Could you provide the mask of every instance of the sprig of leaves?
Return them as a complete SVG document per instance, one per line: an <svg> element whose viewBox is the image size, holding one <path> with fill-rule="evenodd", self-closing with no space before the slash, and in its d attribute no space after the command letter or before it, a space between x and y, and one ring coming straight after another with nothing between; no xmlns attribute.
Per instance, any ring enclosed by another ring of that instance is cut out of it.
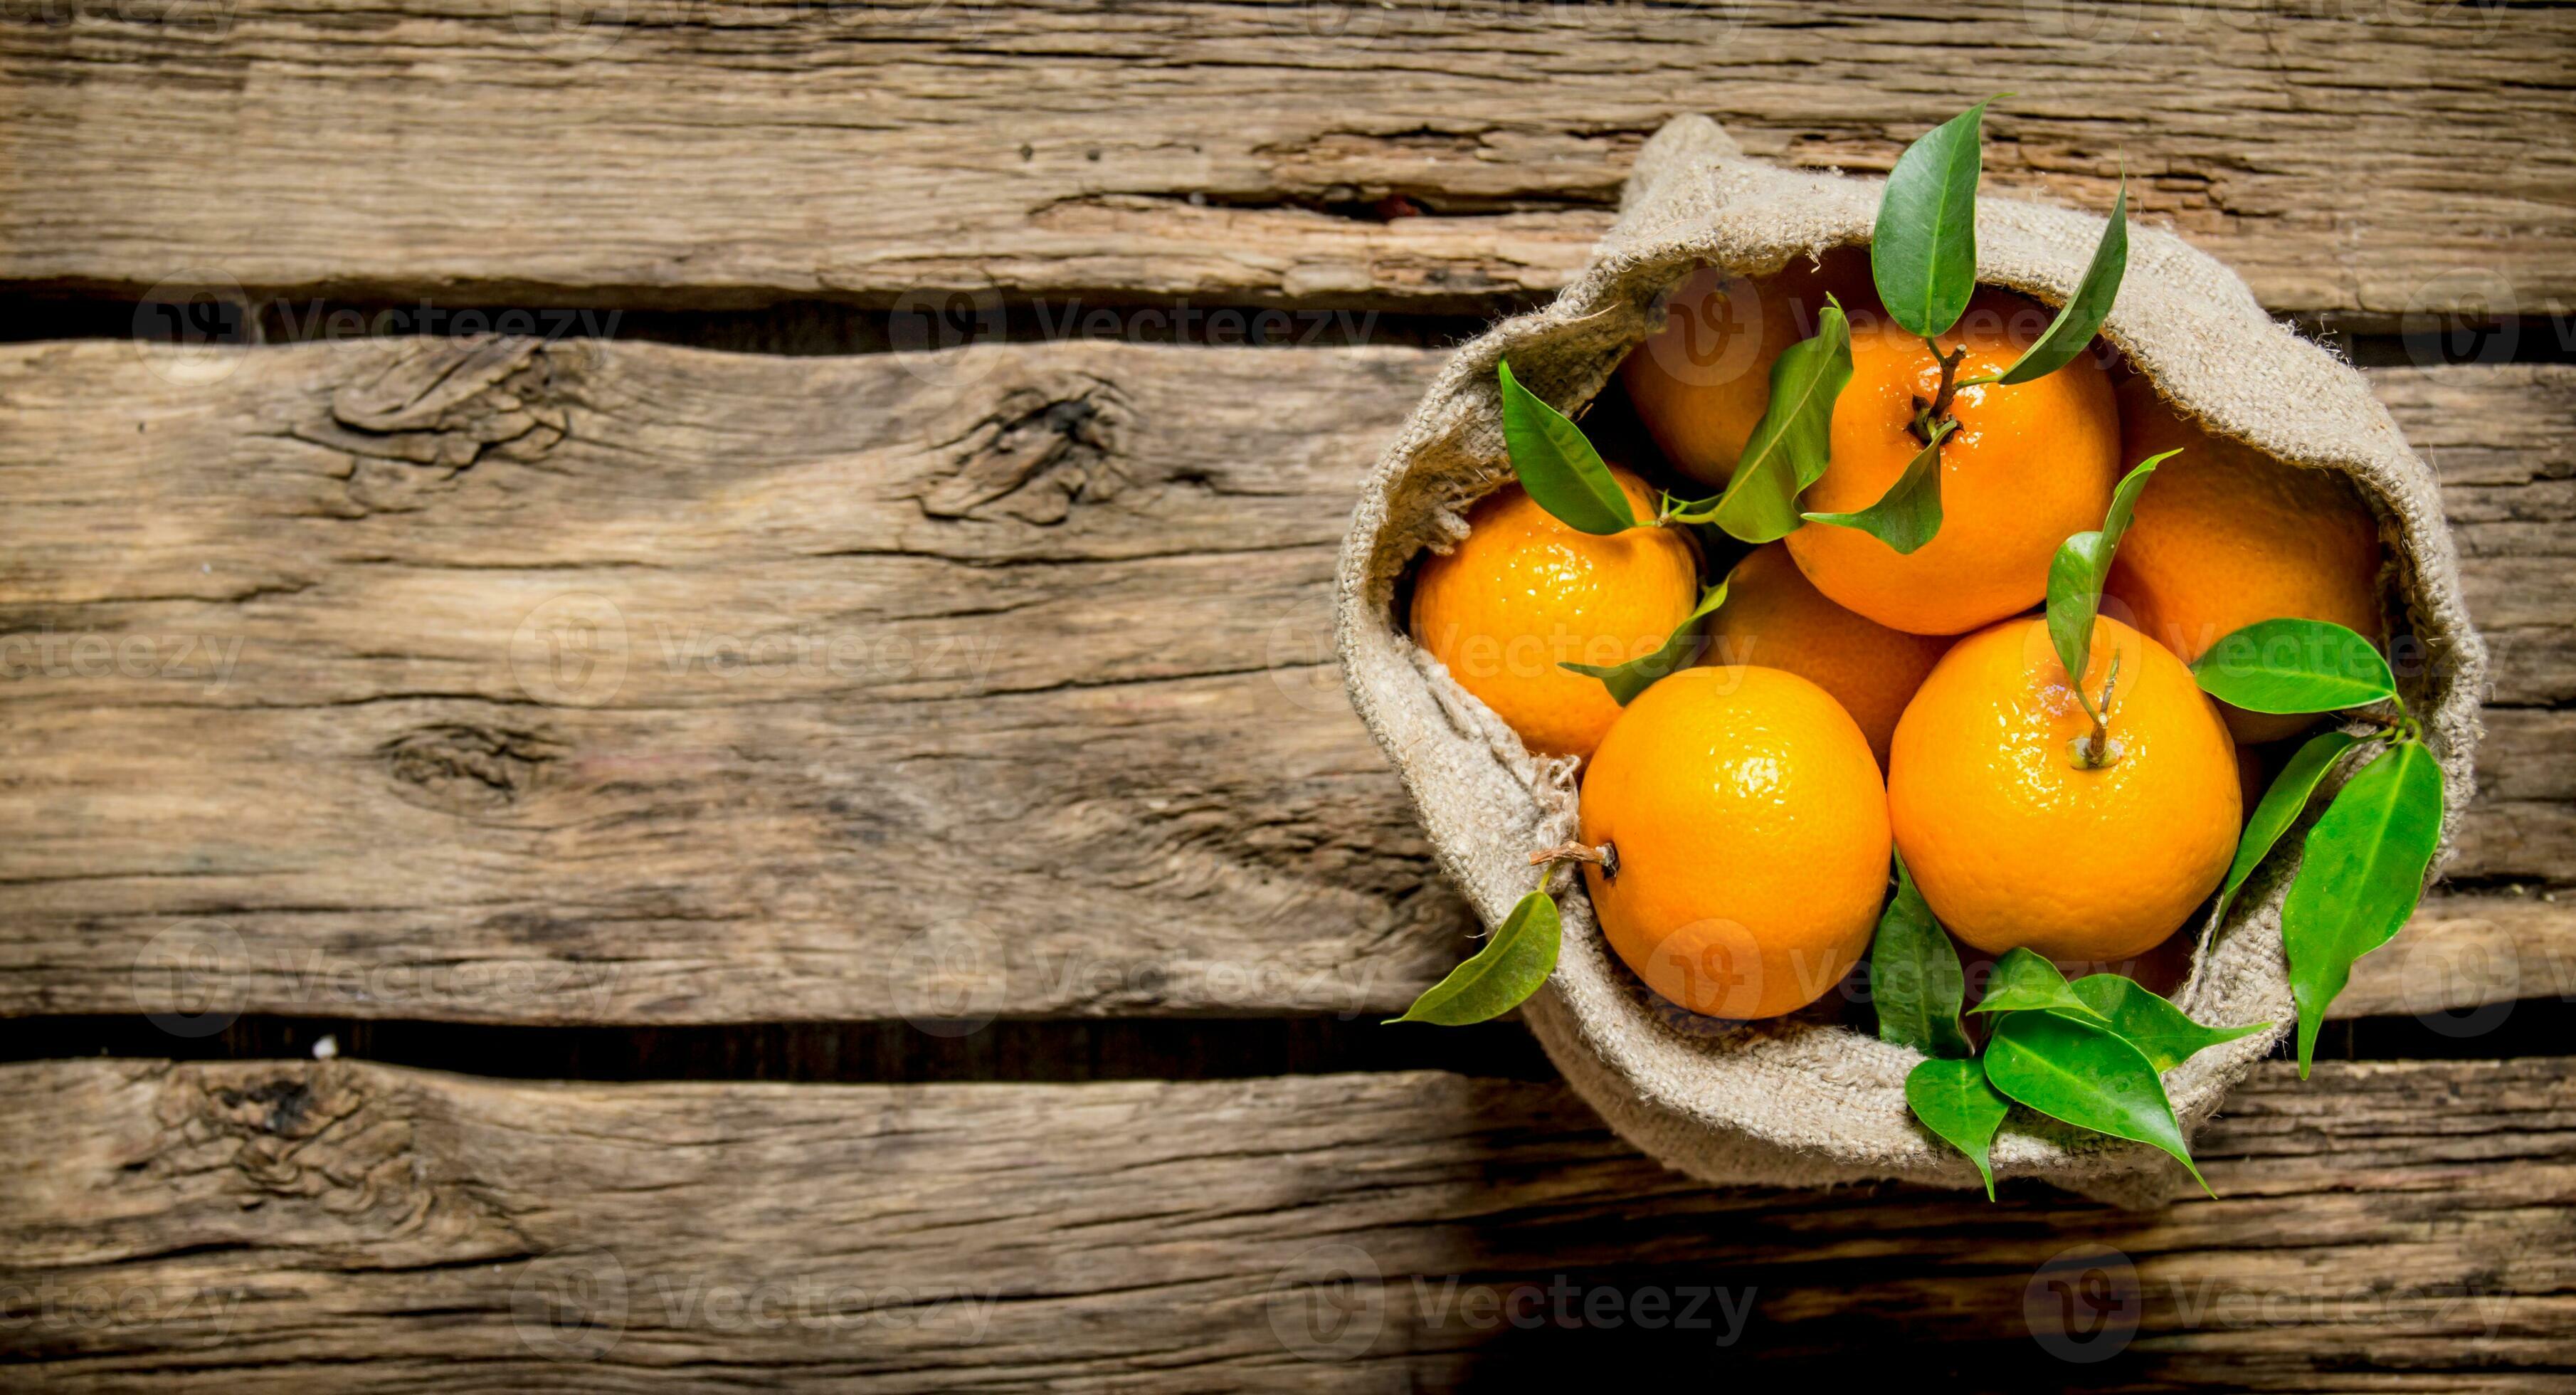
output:
<svg viewBox="0 0 2576 1395"><path fill-rule="evenodd" d="M2171 1154L2200 1179L2158 1076L2202 1050L2269 1026L2205 1028L2166 1000L2123 976L2100 973L2069 984L2046 958L2024 947L2003 955L1975 1012L1993 1022L1985 1053L1977 1055L1961 1024L1964 975L1954 949L1898 857L1896 887L1882 914L1871 956L1870 981L1882 1039L1927 1054L1906 1078L1908 1107L1928 1130L1969 1158L1994 1198L1991 1144L2014 1103L2076 1126L2151 1144Z"/></svg>
<svg viewBox="0 0 2576 1395"><path fill-rule="evenodd" d="M1480 950L1419 996L1403 1015L1386 1022L1422 1022L1446 1026L1467 1025L1492 1019L1522 1003L1546 981L1558 961L1563 931L1555 902L1543 892L1533 892L1523 897Z"/></svg>
<svg viewBox="0 0 2576 1395"><path fill-rule="evenodd" d="M1668 521L1715 524L1733 537L1758 545L1784 537L1802 524L1797 497L1826 472L1833 408L1853 372L1848 319L1838 302L1829 297L1815 334L1782 350L1771 367L1769 401L1763 418L1749 437L1726 489L1716 498L1684 505L1667 514Z"/></svg>
<svg viewBox="0 0 2576 1395"><path fill-rule="evenodd" d="M2308 834L2305 855L2283 904L2282 925L2293 997L2299 1011L2298 1060L2302 1079L2310 1069L2314 1042L2326 1009L2347 984L2352 961L2392 939L2413 912L2438 843L2443 809L2442 784L2437 762L2420 740L2401 739L2348 780Z"/></svg>
<svg viewBox="0 0 2576 1395"><path fill-rule="evenodd" d="M1518 383L1507 361L1497 362L1503 427L1509 458L1525 492L1547 512L1576 530L1595 535L1612 535L1639 525L1630 500L1579 426Z"/></svg>
<svg viewBox="0 0 2576 1395"><path fill-rule="evenodd" d="M2180 451L2164 451L2137 464L2116 486L2102 529L2073 534L2061 544L2051 562L2046 591L2046 622L2052 646L2083 709L2094 725L2090 736L2078 738L2077 762L2087 766L2103 765L2115 758L2108 739L2109 680L2099 706L2085 690L2084 681L2101 594L2119 543L2131 521L2137 499L2157 466Z"/></svg>
<svg viewBox="0 0 2576 1395"><path fill-rule="evenodd" d="M1560 660L1559 667L1601 680L1619 705L1626 706L1656 681L1696 662L1708 642L1701 623L1724 604L1728 590L1725 578L1705 590L1697 606L1684 617L1657 651L1615 666L1598 666Z"/></svg>
<svg viewBox="0 0 2576 1395"><path fill-rule="evenodd" d="M2176 1158L2206 1190L2153 1063L2136 1047L2105 1026L2053 1011L2011 1013L1996 1027L1984 1057L1987 1079L2000 1093L2043 1114L2086 1129L2153 1145Z"/></svg>
<svg viewBox="0 0 2576 1395"><path fill-rule="evenodd" d="M2357 745L2382 746L2340 787L2302 841L2303 852L2282 906L2282 931L2298 1019L2297 1044L2300 1075L2311 1070L2314 1043L2328 1007L2347 984L2352 962L2393 938L2418 905L2439 839L2445 807L2441 772L2376 645L2346 627L2310 619L2264 620L2223 637L2192 667L2201 689L2238 706L2270 713L2323 713L2388 701L2397 707L2394 725L2364 737L2338 731L2319 734L2301 748L2257 805L2220 890L2217 915L2296 821L2331 768Z"/></svg>

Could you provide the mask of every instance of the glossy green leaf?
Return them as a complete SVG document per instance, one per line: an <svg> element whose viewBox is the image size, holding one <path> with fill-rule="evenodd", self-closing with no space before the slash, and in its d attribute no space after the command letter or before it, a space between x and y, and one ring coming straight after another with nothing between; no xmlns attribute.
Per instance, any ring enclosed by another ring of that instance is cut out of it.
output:
<svg viewBox="0 0 2576 1395"><path fill-rule="evenodd" d="M1735 538L1758 545L1784 537L1801 525L1797 496L1825 472L1827 460L1833 405L1853 373L1848 321L1839 305L1828 302L1815 334L1783 350L1772 365L1767 413L1750 436L1727 488L1713 503L1687 510L1684 517L1713 522Z"/></svg>
<svg viewBox="0 0 2576 1395"><path fill-rule="evenodd" d="M1560 667L1601 680L1617 702L1624 707L1659 679L1695 662L1707 641L1701 623L1724 603L1728 584L1723 580L1706 590L1697 606L1679 623L1664 643L1654 653L1611 667L1560 661Z"/></svg>
<svg viewBox="0 0 2576 1395"><path fill-rule="evenodd" d="M2206 1191L2153 1063L2140 1050L2107 1029L2057 1012L2016 1012L2002 1019L1989 1042L1983 1059L1989 1081L2005 1096L2038 1112L2079 1127L2158 1147L2182 1163Z"/></svg>
<svg viewBox="0 0 2576 1395"><path fill-rule="evenodd" d="M1455 1026L1487 1021L1519 1005L1542 985L1555 968L1561 945L1561 923L1554 901L1541 891L1524 896L1481 950L1415 999L1404 1015L1387 1023L1412 1021Z"/></svg>
<svg viewBox="0 0 2576 1395"><path fill-rule="evenodd" d="M1964 311L1976 285L1975 201L1981 170L1981 121L1988 102L1980 103L1914 141L1902 154L1887 179L1874 229L1871 256L1874 284L1895 324L1927 340L1950 329Z"/></svg>
<svg viewBox="0 0 2576 1395"><path fill-rule="evenodd" d="M2081 684L2089 656L2093 622L2098 612L2101 592L2120 540L2129 525L2137 499L2158 464L2180 451L2167 451L2140 462L2118 483L2102 529L2070 535L2060 546L2052 561L2047 584L2046 619L2053 647L2072 684Z"/></svg>
<svg viewBox="0 0 2576 1395"><path fill-rule="evenodd" d="M2413 912L2438 843L2443 813L2443 788L2438 762L2420 740L2399 740L2345 783L2305 837L2304 854L2285 899L2282 920L2292 991L2299 1012L2298 1057L2302 1078L2309 1072L2314 1041L2326 1010L2346 984L2352 962L2391 939Z"/></svg>
<svg viewBox="0 0 2576 1395"><path fill-rule="evenodd" d="M2201 688L2221 700L2249 711L2278 714L2321 713L2368 705L2396 696L2393 674L2375 643L2349 628L2329 622L2278 617L2246 626L2218 640L2191 666Z"/></svg>
<svg viewBox="0 0 2576 1395"><path fill-rule="evenodd" d="M1936 537L1942 522L1940 442L1957 423L1946 419L1934 429L1932 443L1926 444L1878 501L1861 511L1842 513L1803 513L1805 521L1861 530L1875 536L1900 555L1909 555Z"/></svg>
<svg viewBox="0 0 2576 1395"><path fill-rule="evenodd" d="M2201 1026L2170 1001L2123 975L2105 973L2087 976L2072 983L2072 989L2116 1035L2134 1047L2160 1072L2172 1069L2201 1050L2264 1029L2269 1023L2229 1029Z"/></svg>
<svg viewBox="0 0 2576 1395"><path fill-rule="evenodd" d="M2212 919L2223 917L2228 903L2305 807L2317 784L2337 759L2359 739L2342 731L2327 731L2312 737L2293 755L2256 806L2241 835L2234 858L2219 891Z"/></svg>
<svg viewBox="0 0 2576 1395"><path fill-rule="evenodd" d="M2017 947L2007 952L1997 963L1983 997L1972 1011L1980 1014L2040 1010L2064 1011L2079 1017L2095 1017L2094 1010L2077 995L2050 960L2029 949Z"/></svg>
<svg viewBox="0 0 2576 1395"><path fill-rule="evenodd" d="M1895 862L1896 886L1881 914L1871 952L1869 978L1881 1039L1939 1057L1964 1057L1974 1054L1960 1021L1965 976L1953 944L1930 912L1899 855Z"/></svg>
<svg viewBox="0 0 2576 1395"><path fill-rule="evenodd" d="M2125 180L2123 176L2115 204L2084 277L2052 323L1996 381L2004 385L2015 385L2048 375L2085 352L2111 309L2124 276L2127 258Z"/></svg>
<svg viewBox="0 0 2576 1395"><path fill-rule="evenodd" d="M1517 383L1507 362L1498 363L1504 432L1511 463L1526 493L1547 512L1576 530L1595 535L1614 534L1639 525L1629 499L1595 449L1575 423Z"/></svg>
<svg viewBox="0 0 2576 1395"><path fill-rule="evenodd" d="M1911 1111L1930 1131L1966 1155L1984 1179L1989 1200L1994 1200L1994 1178L1990 1162L1991 1142L2010 1109L2010 1102L1988 1081L1983 1063L1974 1059L1936 1058L1921 1062L1909 1073L1904 1090Z"/></svg>

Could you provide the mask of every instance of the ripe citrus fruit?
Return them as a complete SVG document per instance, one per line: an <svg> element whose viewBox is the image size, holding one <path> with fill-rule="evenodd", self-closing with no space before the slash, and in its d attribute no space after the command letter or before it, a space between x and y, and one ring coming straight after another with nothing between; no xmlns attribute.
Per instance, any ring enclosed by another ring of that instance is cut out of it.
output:
<svg viewBox="0 0 2576 1395"><path fill-rule="evenodd" d="M1859 728L1823 689L1790 673L1758 667L1698 667L1663 678L1630 704L1594 754L1581 789L1581 841L1615 858L1615 868L1586 864L1584 872L1598 919L1613 950L1657 993L1691 1011L1731 1019L1770 1017L1803 1007L1837 985L1870 940L1887 885L1890 839L1884 788Z"/></svg>
<svg viewBox="0 0 2576 1395"><path fill-rule="evenodd" d="M1932 540L1908 556L1861 530L1809 522L1788 537L1789 548L1804 572L1829 599L1887 626L1923 634L1960 634L2025 610L2044 600L2050 558L2067 535L2101 527L2119 468L2119 430L2113 392L2103 368L2086 355L2031 383L1961 388L1950 413L1958 422L1941 449L1941 528ZM1909 431L1918 395L1927 401L1938 393L1939 367L1920 339L1885 321L1853 326L1853 376L1833 408L1829 469L1805 494L1802 508L1814 512L1856 512L1878 502L1923 446ZM1978 294L1957 326L1938 340L1945 352L1964 345L1961 379L2003 372L2049 321L2037 305L2008 293L1989 291Z"/></svg>
<svg viewBox="0 0 2576 1395"><path fill-rule="evenodd" d="M2118 759L2100 768L2078 768L2069 746L2092 731L2039 618L2004 622L1958 641L1927 678L1897 726L1889 766L1889 807L1896 842L1932 912L1962 940L1993 955L2024 946L2055 960L2118 961L2148 950L2169 935L2217 885L2231 860L2241 824L2235 752L2215 703L2198 689L2189 670L2164 647L2107 617L2097 621L2084 681L2087 693L2099 696L2116 653L2119 669L2107 721Z"/></svg>
<svg viewBox="0 0 2576 1395"><path fill-rule="evenodd" d="M2377 525L2355 489L2338 475L2282 464L2237 441L2214 437L2176 416L2141 374L2118 389L2125 457L2133 460L2176 448L2183 452L2163 462L2144 487L2104 590L2133 616L2132 623L2190 663L2227 634L2261 620L2285 617L2329 621L2381 642L2385 637L2380 598L2381 553ZM2242 742L2257 743L2293 735L2316 719L2224 709L2228 724Z"/></svg>
<svg viewBox="0 0 2576 1395"><path fill-rule="evenodd" d="M1558 521L1512 484L1481 500L1468 512L1469 535L1450 553L1424 559L1411 604L1411 633L1464 688L1492 708L1536 753L1588 756L1621 711L1600 680L1558 667L1561 661L1613 666L1654 653L1698 601L1698 549L1681 528L1648 526L1609 536L1588 535ZM1640 516L1652 516L1657 501L1637 476L1615 466L1612 472Z"/></svg>
<svg viewBox="0 0 2576 1395"><path fill-rule="evenodd" d="M1875 309L1865 248L1836 248L1816 260L1795 258L1777 274L1758 278L1732 277L1710 267L1693 274L1666 302L1666 327L1640 345L1621 365L1621 378L1642 423L1677 470L1714 489L1725 485L1748 438L1768 408L1770 371L1780 351L1813 333L1830 291L1849 314L1862 315Z"/></svg>
<svg viewBox="0 0 2576 1395"><path fill-rule="evenodd" d="M1883 769L1895 726L1909 700L1951 641L1890 629L1835 604L1814 588L1779 542L1749 553L1730 573L1727 600L1712 619L1707 663L1756 665L1791 672L1820 686L1851 714Z"/></svg>

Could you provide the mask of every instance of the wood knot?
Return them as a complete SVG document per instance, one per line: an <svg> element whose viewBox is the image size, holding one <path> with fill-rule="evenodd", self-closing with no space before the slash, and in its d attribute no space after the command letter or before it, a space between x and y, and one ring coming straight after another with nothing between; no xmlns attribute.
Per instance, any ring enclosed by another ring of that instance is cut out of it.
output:
<svg viewBox="0 0 2576 1395"><path fill-rule="evenodd" d="M412 803L450 813L487 813L513 807L534 796L546 768L564 754L562 745L541 732L462 723L440 723L404 733L378 747L399 795Z"/></svg>
<svg viewBox="0 0 2576 1395"><path fill-rule="evenodd" d="M1005 517L1041 526L1063 523L1076 504L1111 500L1137 482L1124 445L1133 423L1132 405L1121 390L1104 380L1082 376L1049 385L1023 385L1006 392L999 403L938 448L951 458L918 496L921 509L934 518L993 520Z"/></svg>
<svg viewBox="0 0 2576 1395"><path fill-rule="evenodd" d="M295 427L294 436L350 456L345 493L359 514L416 511L455 487L458 477L492 458L527 464L543 458L568 434L565 352L547 341L524 336L477 336L468 338L400 340L382 363L333 393L328 420Z"/></svg>

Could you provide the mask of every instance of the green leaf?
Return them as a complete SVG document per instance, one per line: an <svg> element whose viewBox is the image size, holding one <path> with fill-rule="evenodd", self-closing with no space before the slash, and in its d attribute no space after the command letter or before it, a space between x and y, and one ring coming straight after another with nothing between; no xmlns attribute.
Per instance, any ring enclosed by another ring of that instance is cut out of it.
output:
<svg viewBox="0 0 2576 1395"><path fill-rule="evenodd" d="M2039 1010L2056 1010L2088 1018L2097 1016L2093 1008L2075 994L2069 984L2049 960L2029 949L2017 947L2007 952L1997 963L1984 995L1973 1011L1978 1014Z"/></svg>
<svg viewBox="0 0 2576 1395"><path fill-rule="evenodd" d="M1727 582L1722 579L1704 592L1699 603L1676 627L1663 645L1651 654L1614 666L1597 666L1560 660L1560 667L1601 680L1617 702L1624 708L1656 681L1694 662L1706 642L1700 623L1726 601Z"/></svg>
<svg viewBox="0 0 2576 1395"><path fill-rule="evenodd" d="M2321 713L2368 705L2397 695L2392 672L2377 646L2354 630L2330 622L2277 617L2252 624L2219 639L2191 666L2201 689L2221 700L2249 711L2277 714Z"/></svg>
<svg viewBox="0 0 2576 1395"><path fill-rule="evenodd" d="M2223 916L2231 898L2305 807L2313 791L2329 768L2358 738L2341 731L2327 731L2308 740L2288 762L2256 806L2242 834L2233 861L2222 884L2212 916L2213 921Z"/></svg>
<svg viewBox="0 0 2576 1395"><path fill-rule="evenodd" d="M1853 372L1848 321L1839 305L1829 299L1815 334L1783 350L1772 365L1767 412L1748 440L1727 489L1711 504L1685 511L1691 521L1713 521L1734 538L1759 545L1785 536L1801 525L1797 496L1826 471L1833 406Z"/></svg>
<svg viewBox="0 0 2576 1395"><path fill-rule="evenodd" d="M2301 1077L2308 1073L2315 1038L2326 1009L2347 983L2352 962L2391 939L2415 909L2439 838L2443 812L2442 778L2435 758L2419 740L2401 739L2347 781L2305 837L2305 853L2284 902L2282 921L2293 995L2299 1012L2298 1057Z"/></svg>
<svg viewBox="0 0 2576 1395"><path fill-rule="evenodd" d="M1806 521L1861 530L1875 536L1900 555L1909 555L1936 537L1942 521L1939 443L1957 423L1946 419L1935 428L1932 441L1923 448L1876 503L1859 512L1801 514Z"/></svg>
<svg viewBox="0 0 2576 1395"><path fill-rule="evenodd" d="M1511 462L1524 489L1543 509L1567 525L1585 533L1608 536L1639 525L1629 499L1582 431L1573 422L1517 383L1506 361L1498 364L1504 432Z"/></svg>
<svg viewBox="0 0 2576 1395"><path fill-rule="evenodd" d="M1928 340L1950 329L1965 310L1976 284L1975 200L1981 168L1981 121L1988 102L1982 102L1917 139L1900 155L1887 180L1874 229L1871 256L1873 279L1887 311L1899 327Z"/></svg>
<svg viewBox="0 0 2576 1395"><path fill-rule="evenodd" d="M2009 1111L2010 1102L1988 1081L1983 1063L1973 1059L1934 1058L1922 1061L1910 1073L1905 1084L1905 1096L1914 1114L1930 1131L1965 1154L1983 1177L1990 1202L1994 1197L1994 1178L1989 1159L1992 1140Z"/></svg>
<svg viewBox="0 0 2576 1395"><path fill-rule="evenodd" d="M2124 175L2115 204L2087 271L2076 290L2041 336L1996 380L2003 385L2015 385L2046 376L2085 352L2113 305L2125 273L2127 254Z"/></svg>
<svg viewBox="0 0 2576 1395"><path fill-rule="evenodd" d="M1401 1017L1383 1023L1414 1021L1450 1026L1468 1025L1494 1018L1523 1002L1543 984L1555 968L1561 945L1561 923L1554 901L1543 892L1532 892L1522 898L1480 951L1420 995Z"/></svg>
<svg viewBox="0 0 2576 1395"><path fill-rule="evenodd" d="M2160 1072L2171 1069L2206 1048L2267 1028L2271 1023L2228 1029L2204 1028L2171 1002L2125 976L2106 973L2087 976L2071 985L2074 994L2088 1005L2114 1034L2134 1047Z"/></svg>
<svg viewBox="0 0 2576 1395"><path fill-rule="evenodd" d="M2152 1145L2174 1157L2208 1190L2194 1163L2153 1063L2137 1048L2105 1028L2054 1012L2019 1012L2005 1017L1996 1029L1983 1058L1988 1079L2005 1096L2043 1114L2086 1129Z"/></svg>
<svg viewBox="0 0 2576 1395"><path fill-rule="evenodd" d="M2070 535L2060 546L2052 560L2047 585L2046 618L2052 645L2072 684L2080 690L2090 650L2091 636L2102 589L2120 540L2129 525L2137 498L2156 467L2179 450L2160 453L2139 463L2118 483L2102 529Z"/></svg>
<svg viewBox="0 0 2576 1395"><path fill-rule="evenodd" d="M1870 983L1881 1040L1910 1047L1936 1057L1964 1057L1974 1054L1960 1021L1965 978L1954 947L1927 907L1900 856L1895 859L1896 886L1879 920L1871 953Z"/></svg>

